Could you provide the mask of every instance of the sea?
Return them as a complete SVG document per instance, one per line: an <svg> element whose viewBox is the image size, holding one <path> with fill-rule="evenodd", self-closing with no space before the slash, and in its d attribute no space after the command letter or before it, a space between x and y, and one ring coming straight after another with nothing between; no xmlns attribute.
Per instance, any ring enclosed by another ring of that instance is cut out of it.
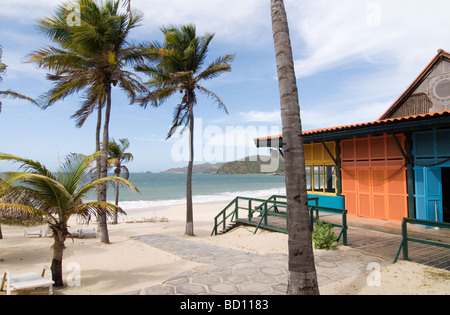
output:
<svg viewBox="0 0 450 315"><path fill-rule="evenodd" d="M265 198L275 194L285 194L285 177L278 175L242 175L220 174L210 174L194 173L192 178L193 200L194 204L228 201L232 201L236 196L259 198ZM131 173L129 180L139 189L140 193L132 191L125 187L120 187L119 198L119 206L125 210L135 210L151 208L156 209L163 209L173 205L186 204L186 174L180 173ZM115 194L112 187L108 188L107 199L110 202L114 202Z"/></svg>

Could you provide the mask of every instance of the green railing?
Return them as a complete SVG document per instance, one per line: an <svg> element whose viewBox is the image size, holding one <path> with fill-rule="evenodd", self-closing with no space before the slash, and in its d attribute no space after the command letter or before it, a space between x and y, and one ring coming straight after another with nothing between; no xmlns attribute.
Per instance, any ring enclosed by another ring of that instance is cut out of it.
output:
<svg viewBox="0 0 450 315"><path fill-rule="evenodd" d="M222 230L226 230L228 222L235 223L243 223L256 226L255 234L259 228L262 227L280 232L287 232L287 218L286 211L279 211L286 208L286 202L278 200L283 197L275 195L268 199L251 198L238 196L223 209L214 219L214 228L211 235L218 235L218 227L222 226ZM268 224L268 216L281 217L286 221L286 229L274 227ZM241 215L243 210L245 213Z"/></svg>
<svg viewBox="0 0 450 315"><path fill-rule="evenodd" d="M225 207L214 219L214 227L211 235L218 235L220 225L225 232L228 222L233 223L240 223L255 226L254 234L261 228L275 231L283 233L288 233L288 221L286 196L278 195L274 195L267 199L251 198L238 196ZM336 227L341 228L338 238L338 243L342 236L344 246L347 246L347 221L346 217L347 211L345 210L324 207L318 206L318 198L308 198L309 202L315 202L315 205L309 205L310 217L310 229L313 230L314 222L319 221L319 212L333 213L342 215L341 224L326 222Z"/></svg>
<svg viewBox="0 0 450 315"><path fill-rule="evenodd" d="M314 222L316 223L319 221L332 225L332 226L340 228L340 231L338 235L337 242L339 242L342 236L343 245L347 247L347 228L348 230L347 221L347 210L337 209L333 208L323 207L317 205L315 206L309 206L310 212L310 230L313 231L314 226ZM323 220L320 219L319 212L331 213L341 215L341 224L336 223Z"/></svg>
<svg viewBox="0 0 450 315"><path fill-rule="evenodd" d="M424 226L432 227L450 229L450 223L439 222L433 221L414 219L404 218L402 222L402 239L395 256L393 263L394 265L397 261L401 250L403 250L403 260L409 260L408 242L415 242L424 244L437 246L446 248L450 248L450 244L443 243L434 241L414 238L408 237L408 233L407 224L426 225Z"/></svg>

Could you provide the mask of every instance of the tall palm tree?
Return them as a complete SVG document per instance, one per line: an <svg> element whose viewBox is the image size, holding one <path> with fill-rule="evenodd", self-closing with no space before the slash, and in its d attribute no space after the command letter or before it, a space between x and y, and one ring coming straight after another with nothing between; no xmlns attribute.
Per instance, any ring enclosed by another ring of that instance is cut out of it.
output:
<svg viewBox="0 0 450 315"><path fill-rule="evenodd" d="M134 158L132 154L128 152L125 152L129 147L130 144L128 139L124 138L119 140L120 143L116 143L114 139L109 142L108 151L109 155L108 164L114 168L114 172L115 176L120 177L122 173L124 178L129 180L129 171L127 167L123 163L131 162ZM119 185L115 185L115 205L118 206L119 198ZM115 213L114 218L114 224L117 224L117 213Z"/></svg>
<svg viewBox="0 0 450 315"><path fill-rule="evenodd" d="M85 100L80 108L72 117L77 119L77 126L81 127L90 114L97 108L96 150L101 149L102 153L98 162L98 178L107 177L107 167L110 117L112 102L112 88L118 85L128 96L131 103L135 102L137 94L147 92L145 87L134 73L126 70L126 66L131 66L143 59L143 50L127 41L130 31L137 26L142 19L142 13L128 11L124 13L120 11L120 1L108 1L99 3L93 0L78 0L74 2L68 2L58 7L54 16L45 18L38 21L38 28L57 45L44 48L31 53L29 61L54 73L48 75L48 79L55 82L55 86L45 95L44 100L47 107L63 99L70 95L81 91L85 91ZM109 244L109 239L106 222L106 217L102 215L98 220L101 241ZM77 26L67 22L75 6L80 8L80 22ZM106 201L106 186L102 184L98 190L98 201ZM102 108L105 108L102 144L100 148L100 134L102 114Z"/></svg>
<svg viewBox="0 0 450 315"><path fill-rule="evenodd" d="M309 215L306 185L305 164L298 92L288 25L286 13L283 0L271 0L271 13L273 34L279 84L281 109L286 184L288 215L289 251L289 267L288 294L319 294L312 244L312 238L309 226Z"/></svg>
<svg viewBox="0 0 450 315"><path fill-rule="evenodd" d="M35 100L30 97L24 95L11 90L6 90L8 91L0 91L0 96L3 97L17 98L29 101L39 106L39 105ZM2 63L2 59L3 51L2 53L2 48L0 45L0 83L3 79L3 76L6 72L7 68L7 64ZM0 102L0 111L1 113L2 106L2 102Z"/></svg>
<svg viewBox="0 0 450 315"><path fill-rule="evenodd" d="M20 163L24 172L13 172L5 173L4 181L0 192L0 196L9 199L25 199L28 203L0 203L0 212L25 212L41 218L48 224L53 233L54 242L53 247L53 257L51 267L53 278L56 286L63 286L62 267L63 251L65 247L64 242L70 234L68 230L68 220L75 215L81 216L89 221L92 215L98 215L102 213L111 216L114 211L123 212L121 208L109 203L98 201L83 203L84 198L101 183L109 183L113 182L125 185L138 192L136 187L126 179L115 177L106 177L85 183L82 182L89 170L91 163L96 160L100 152L88 156L78 155L71 155L66 158L55 175L39 162L7 154L0 153L0 160L6 160Z"/></svg>
<svg viewBox="0 0 450 315"><path fill-rule="evenodd" d="M149 63L138 65L137 70L145 73L151 77L148 84L155 87L147 97L142 99L144 106L150 103L156 106L158 101L162 102L176 93L183 93L182 101L176 108L173 120L173 124L168 134L167 138L171 137L179 127L189 127L190 135L190 154L187 172L186 199L187 203L186 220L186 229L185 234L194 236L193 219L192 190L192 172L194 156L193 144L194 118L194 107L197 103L196 93L197 91L213 98L221 109L227 112L225 104L215 93L200 85L201 82L217 77L226 72L231 71L230 63L235 55L227 55L219 57L204 68L209 45L215 34L206 34L200 37L196 36L196 27L190 24L178 27L174 26L161 28L165 38L164 43L153 43L148 47Z"/></svg>

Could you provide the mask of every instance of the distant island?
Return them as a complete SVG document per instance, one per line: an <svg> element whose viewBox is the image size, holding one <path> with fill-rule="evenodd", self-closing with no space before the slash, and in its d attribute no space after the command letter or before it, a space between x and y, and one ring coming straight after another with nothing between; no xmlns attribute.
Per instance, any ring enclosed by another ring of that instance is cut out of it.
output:
<svg viewBox="0 0 450 315"><path fill-rule="evenodd" d="M278 163L278 167L276 170L268 172L262 172L262 166L271 164L271 161L269 161L269 156L252 156L242 159L230 162L222 163L214 163L216 164L207 163L195 165L193 167L193 173L214 174L261 174L280 175L284 175L284 162L280 159L274 163L272 159L272 165ZM165 173L187 173L187 165L186 167L176 168L172 168L165 171Z"/></svg>
<svg viewBox="0 0 450 315"><path fill-rule="evenodd" d="M204 163L204 164L193 165L193 172L195 173L214 174L218 172L218 170L226 163L215 163L217 164ZM187 173L187 166L183 167L177 168L172 168L165 171L163 172L166 173Z"/></svg>

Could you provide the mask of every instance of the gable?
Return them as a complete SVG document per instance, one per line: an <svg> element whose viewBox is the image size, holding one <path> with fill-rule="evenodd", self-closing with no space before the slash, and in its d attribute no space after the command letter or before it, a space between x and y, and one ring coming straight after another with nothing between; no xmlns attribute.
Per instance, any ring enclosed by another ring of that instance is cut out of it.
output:
<svg viewBox="0 0 450 315"><path fill-rule="evenodd" d="M423 114L445 111L450 110L450 54L440 49L436 56L424 70L408 88L397 100L379 119L380 120Z"/></svg>

